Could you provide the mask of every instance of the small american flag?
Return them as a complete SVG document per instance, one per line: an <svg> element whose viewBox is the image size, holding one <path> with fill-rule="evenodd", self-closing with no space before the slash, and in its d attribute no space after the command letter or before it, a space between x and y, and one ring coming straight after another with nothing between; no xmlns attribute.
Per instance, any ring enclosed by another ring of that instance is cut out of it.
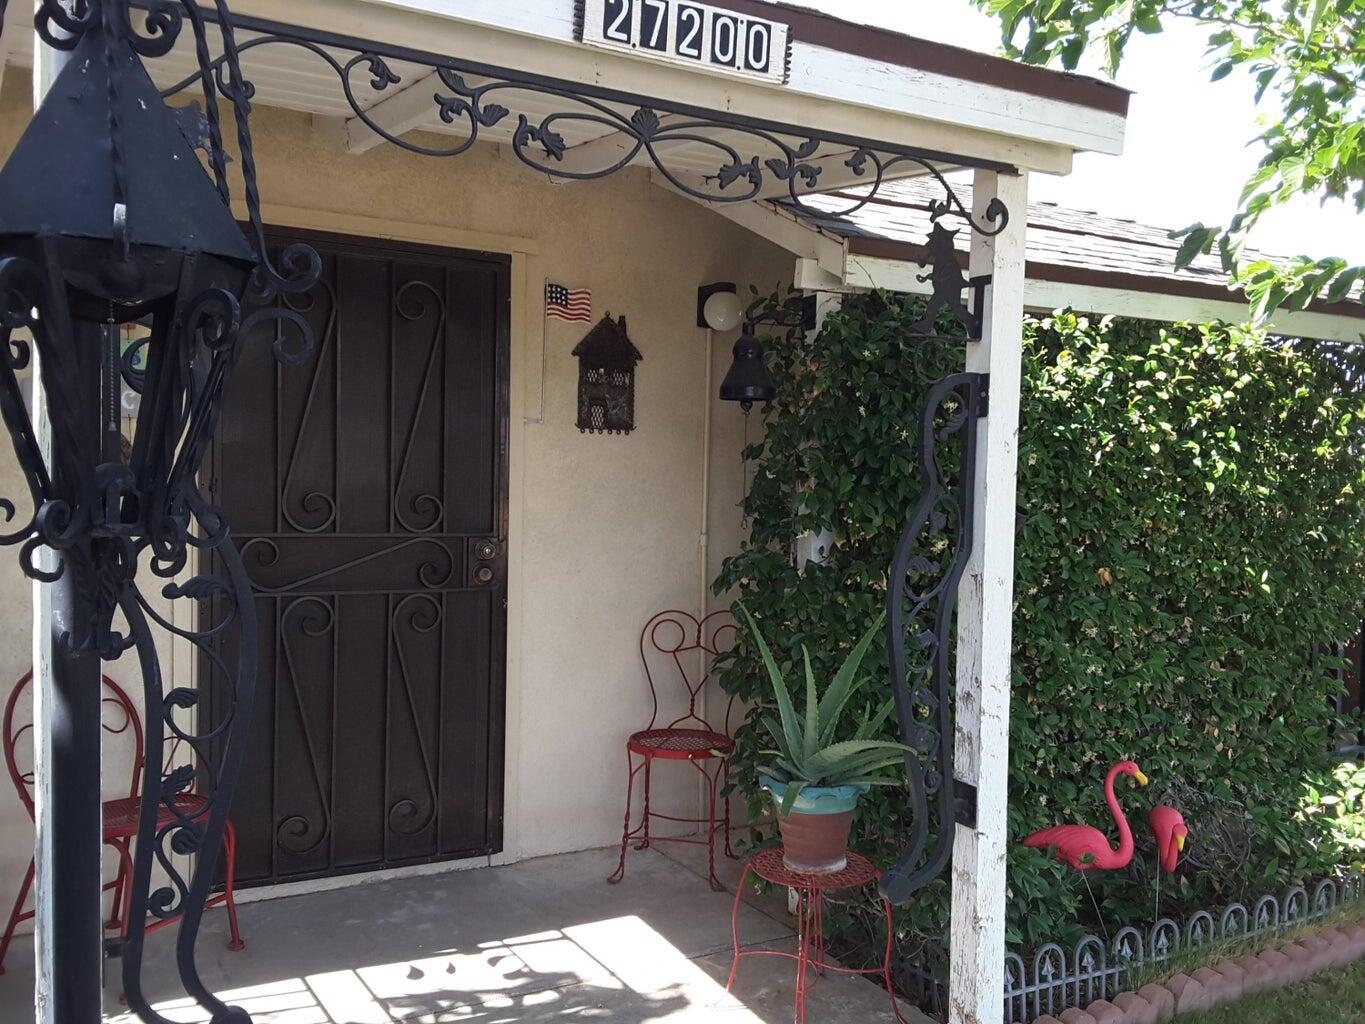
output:
<svg viewBox="0 0 1365 1024"><path fill-rule="evenodd" d="M587 322L591 321L591 291L587 289L570 289L560 284L548 283L546 287L546 316L570 321Z"/></svg>

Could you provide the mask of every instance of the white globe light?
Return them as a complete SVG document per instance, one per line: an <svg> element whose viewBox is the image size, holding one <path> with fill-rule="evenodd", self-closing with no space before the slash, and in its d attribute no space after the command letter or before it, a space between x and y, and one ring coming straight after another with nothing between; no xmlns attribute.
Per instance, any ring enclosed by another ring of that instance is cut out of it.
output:
<svg viewBox="0 0 1365 1024"><path fill-rule="evenodd" d="M740 326L744 311L743 303L735 292L715 292L708 297L703 308L703 316L710 329L723 332L733 330Z"/></svg>

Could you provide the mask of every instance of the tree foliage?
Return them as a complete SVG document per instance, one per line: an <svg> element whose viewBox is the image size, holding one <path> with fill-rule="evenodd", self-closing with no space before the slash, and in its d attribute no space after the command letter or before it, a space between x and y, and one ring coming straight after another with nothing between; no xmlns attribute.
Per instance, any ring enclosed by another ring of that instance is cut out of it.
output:
<svg viewBox="0 0 1365 1024"><path fill-rule="evenodd" d="M1210 905L1334 869L1360 824L1342 826L1324 806L1345 784L1331 779L1329 695L1337 684L1313 655L1316 645L1336 640L1365 602L1365 464L1359 456L1365 399L1344 355L1225 326L1171 326L1121 319L1093 320L1063 312L1026 323L1018 501L1028 517L1018 534L1010 764L1008 936L1027 945L1094 926L1079 875L1016 841L1040 827L1073 820L1108 827L1100 784L1109 764L1133 757L1153 779L1151 790L1123 792L1140 849L1132 871L1091 879L1108 921L1150 918L1153 881L1145 811L1161 798L1184 809L1192 831L1188 865L1167 888L1162 907ZM780 656L782 673L803 673L790 652L810 648L817 681L831 680L852 645L883 610L885 576L902 524L921 492L914 447L920 405L930 382L963 366L960 343L909 337L921 301L876 295L847 300L814 340L794 336L770 341L770 361L778 386L763 441L747 450L756 467L745 506L753 531L740 553L727 561L715 589L737 591ZM753 704L731 764L732 777L758 808L755 773L770 743L761 723L772 703L759 657L748 641L719 669L722 686ZM855 828L856 847L886 864L897 858L909 827L903 791L882 788L864 799ZM947 878L942 878L899 912L902 934L940 935L947 924ZM863 662L870 677L849 706L855 723L874 715L889 695L885 651L878 641ZM837 536L828 562L799 569L792 563L795 537L821 528ZM853 909L841 918L843 928L873 932L873 918Z"/></svg>
<svg viewBox="0 0 1365 1024"><path fill-rule="evenodd" d="M1058 62L1073 70L1089 47L1101 47L1105 69L1114 74L1134 33L1156 34L1173 21L1186 19L1207 27L1212 82L1238 72L1253 75L1258 104L1269 95L1278 107L1254 142L1262 148L1261 160L1239 195L1238 211L1226 226L1191 225L1174 234L1183 239L1176 260L1182 266L1216 247L1231 278L1245 289L1259 320L1278 308L1301 309L1316 297L1339 302L1365 277L1365 266L1352 266L1339 257L1298 256L1280 266L1264 259L1243 260L1245 237L1265 212L1302 194L1347 200L1359 212L1365 209L1365 101L1360 90L1365 77L1365 3L1357 0L973 0L1002 20L1005 49L1010 55L1034 63Z"/></svg>

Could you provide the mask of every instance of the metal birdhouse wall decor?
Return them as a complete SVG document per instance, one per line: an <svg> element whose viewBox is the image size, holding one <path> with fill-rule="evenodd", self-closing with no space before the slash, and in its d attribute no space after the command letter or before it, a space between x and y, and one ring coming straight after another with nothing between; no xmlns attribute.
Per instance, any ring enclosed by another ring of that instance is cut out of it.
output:
<svg viewBox="0 0 1365 1024"><path fill-rule="evenodd" d="M571 352L579 361L578 408L577 424L580 431L594 433L630 433L635 428L635 367L643 358L628 337L625 316L613 319L609 311Z"/></svg>

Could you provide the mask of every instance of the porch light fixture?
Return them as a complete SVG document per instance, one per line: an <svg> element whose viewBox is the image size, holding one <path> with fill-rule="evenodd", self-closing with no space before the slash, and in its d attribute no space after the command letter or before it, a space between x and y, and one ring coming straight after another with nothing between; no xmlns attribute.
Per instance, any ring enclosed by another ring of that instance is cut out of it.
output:
<svg viewBox="0 0 1365 1024"><path fill-rule="evenodd" d="M701 307L698 326L705 327L718 332L728 332L740 326L743 320L745 309L742 301L737 294L735 285L731 283L717 283L700 288Z"/></svg>
<svg viewBox="0 0 1365 1024"><path fill-rule="evenodd" d="M0 173L0 407L27 484L32 509L0 543L19 546L22 571L52 588L51 703L35 728L48 736L47 833L42 876L52 907L44 917L56 1019L77 1024L100 1020L100 663L135 649L143 683L147 741L126 937L119 945L126 1002L145 1021L163 1023L141 992L141 962L147 916L181 917L176 958L185 991L219 1024L249 1022L246 1012L218 1001L197 976L194 947L243 753L255 684L256 628L251 590L223 515L199 493L197 477L242 340L259 325L274 320L275 356L292 363L306 357L311 342L303 318L275 302L279 294L311 288L321 269L317 254L304 245L287 249L278 268L266 255L248 120L252 87L243 78L226 4L216 0L224 56L210 62L203 15L195 3L87 0L71 9L58 0L40 0L35 29L50 47L73 52ZM188 20L199 55L208 172L147 74L142 59L169 53ZM197 717L198 691L163 685L153 623L195 646L220 704L212 722ZM232 104L251 238L243 237L231 210L218 96ZM29 363L30 347L16 332L31 336L51 427L50 456L40 444L16 374ZM161 581L160 598L194 600L202 610L195 627L157 607L136 579L143 564ZM120 431L122 381L141 395L131 453L125 457ZM123 352L119 326L149 316L152 332ZM163 771L167 733L185 745L191 760ZM166 877L151 891L154 861Z"/></svg>

